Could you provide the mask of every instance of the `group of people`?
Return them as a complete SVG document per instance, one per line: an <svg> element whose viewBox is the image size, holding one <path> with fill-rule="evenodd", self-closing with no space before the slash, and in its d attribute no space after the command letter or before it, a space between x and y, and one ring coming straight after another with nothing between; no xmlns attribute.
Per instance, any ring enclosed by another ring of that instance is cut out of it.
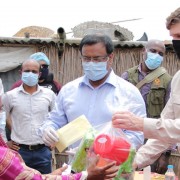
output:
<svg viewBox="0 0 180 180"><path fill-rule="evenodd" d="M42 140L38 133L39 128L44 124L47 114L52 110L55 104L56 95L56 91L54 91L48 87L48 88L43 87L41 81L47 81L46 79L49 73L47 71L44 76L44 64L49 65L49 60L44 53L39 52L31 55L29 59L23 62L20 73L21 73L21 80L17 82L13 86L12 90L5 93L1 99L3 106L3 111L5 111L8 118L10 118L11 139L5 144L1 137L1 156L0 161L6 161L6 166L1 169L0 176L2 178L15 179L15 177L21 179L29 178L34 179L40 179L47 178L56 179L60 178L65 179L84 179L87 177L90 179L101 179L114 177L118 167L115 166L115 161L101 168L94 165L98 162L98 157L91 161L90 165L85 172L80 173L72 175L60 175L62 170L66 168L62 168L52 173L51 154L51 150L52 146L46 146ZM3 90L3 87L1 83L1 90ZM40 78L43 74L44 79ZM11 157L9 160L9 155L13 155ZM7 166L10 167L7 172ZM46 65L45 67L47 70L48 68ZM20 158L19 154L21 155L22 159ZM0 130L4 130L3 128Z"/></svg>
<svg viewBox="0 0 180 180"><path fill-rule="evenodd" d="M2 97L3 110L6 114L9 121L11 132L11 137L10 141L6 143L0 138L1 143L0 148L1 154L0 159L4 164L4 168L0 169L0 177L8 177L12 179L17 176L20 180L26 177L33 179L42 179L46 177L53 179L63 179L67 178L74 179L111 179L115 177L118 169L114 161L102 167L95 166L99 157L92 159L87 168L87 170L76 174L63 176L61 173L65 168L59 169L53 173L51 167L51 149L60 139L55 131L67 124L83 114L87 117L92 126L96 126L108 122L112 119L113 126L117 128L121 128L126 136L127 136L138 151L135 159L134 168L141 168L153 163L170 145L179 142L178 138L179 122L178 102L179 72L172 79L165 69L160 67L165 53L165 46L160 40L152 40L147 43L144 49L143 54L144 61L139 65L128 70L122 74L122 78L115 74L112 68L114 57L113 46L113 42L107 35L97 34L91 34L84 37L79 46L84 74L83 76L68 83L60 89L60 85L54 82L51 73L51 86L48 81L50 74L48 70L50 62L47 56L40 52L34 54L22 64L21 73L21 80L14 85L11 90L5 93ZM180 51L179 47L180 33L180 8L179 8L167 18L167 27L173 39L173 45L178 56ZM116 110L121 107L129 110L123 111L113 113L112 109ZM5 167L10 167L9 169L16 167L14 173L7 172ZM144 145L144 137L149 138ZM167 138L170 140L167 144ZM127 107L130 102L131 106Z"/></svg>

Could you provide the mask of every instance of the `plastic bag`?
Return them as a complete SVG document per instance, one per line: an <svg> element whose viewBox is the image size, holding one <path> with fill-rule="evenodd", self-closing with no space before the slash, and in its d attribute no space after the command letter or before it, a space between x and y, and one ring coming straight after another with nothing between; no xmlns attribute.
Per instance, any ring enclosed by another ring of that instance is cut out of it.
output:
<svg viewBox="0 0 180 180"><path fill-rule="evenodd" d="M116 161L116 164L119 165L126 161L129 155L129 153L131 148L131 144L124 134L121 129L112 128L111 123L105 124L107 125L103 128L101 132L99 132L94 141L93 145L93 149L95 153L100 155L103 158L108 159L114 161Z"/></svg>
<svg viewBox="0 0 180 180"><path fill-rule="evenodd" d="M117 96L112 98L111 96L107 96L106 100L105 98L105 103L108 107L109 109L112 113L113 115L115 112L122 111L129 111L141 117L146 117L146 115L145 104L142 102L137 100L139 99L131 93L133 92L127 92L128 96L128 98L124 96L120 93L122 92L117 92L120 94ZM133 142L128 141L131 145L130 149L129 150L129 154L127 159L119 165L119 168L118 173L116 178L113 179L117 180L133 180L134 178L134 170L132 166L136 152L136 149L133 143ZM126 138L127 139L126 135L121 131L122 133Z"/></svg>
<svg viewBox="0 0 180 180"><path fill-rule="evenodd" d="M92 148L95 153L95 154L99 154L101 158L100 159L97 165L98 166L102 166L106 165L110 161L116 161L116 165L120 167L119 168L117 176L115 179L124 179L128 180L133 179L134 172L132 166L136 152L134 145L129 140L121 129L114 128L111 126L111 122L110 122L105 125L105 126L97 135L95 138L93 143Z"/></svg>
<svg viewBox="0 0 180 180"><path fill-rule="evenodd" d="M128 96L128 99L127 96L122 96L124 95L120 93L122 92L117 92L118 95L112 98L112 96L108 95L104 101L104 102L107 106L109 110L112 114L112 116L115 112L122 111L128 111L133 113L137 115L138 116L142 117L146 117L146 112L145 105L143 101L138 101L139 99L130 92L127 92ZM110 120L111 122L111 119Z"/></svg>
<svg viewBox="0 0 180 180"><path fill-rule="evenodd" d="M88 163L87 159L93 158L95 154L99 154L100 156L97 166L103 166L112 161L116 161L116 165L119 166L118 176L114 179L126 179L130 180L130 177L133 176L133 170L132 165L136 151L133 145L126 136L121 129L117 129L112 127L110 122L109 122L96 127L96 130L92 128L86 133L81 142L71 162L72 171L76 172L80 172L87 169L88 165Z"/></svg>
<svg viewBox="0 0 180 180"><path fill-rule="evenodd" d="M76 172L80 172L86 170L87 166L87 158L89 149L92 145L94 141L96 133L97 133L92 127L85 135L82 140L76 152L76 153L73 158L71 164L70 162L72 169L72 171Z"/></svg>

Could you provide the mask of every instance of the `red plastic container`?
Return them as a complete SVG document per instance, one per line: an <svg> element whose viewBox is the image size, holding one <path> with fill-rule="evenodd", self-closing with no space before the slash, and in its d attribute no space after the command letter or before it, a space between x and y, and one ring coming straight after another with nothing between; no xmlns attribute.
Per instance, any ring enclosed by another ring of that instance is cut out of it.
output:
<svg viewBox="0 0 180 180"><path fill-rule="evenodd" d="M100 155L101 157L111 159L109 160L113 160L117 162L117 165L119 165L126 161L129 155L130 148L131 146L125 139L118 137L116 138L106 134L102 134L98 136L97 136L94 142L93 146L95 153Z"/></svg>

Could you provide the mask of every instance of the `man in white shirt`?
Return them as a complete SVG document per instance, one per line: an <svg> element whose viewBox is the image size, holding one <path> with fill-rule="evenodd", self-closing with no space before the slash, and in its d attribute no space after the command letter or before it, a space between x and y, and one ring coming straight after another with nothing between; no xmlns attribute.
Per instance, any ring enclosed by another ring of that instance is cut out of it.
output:
<svg viewBox="0 0 180 180"><path fill-rule="evenodd" d="M21 77L23 83L21 86L14 89L10 91L6 92L2 99L3 107L6 112L7 116L10 115L12 122L12 130L11 137L13 144L16 144L19 150L18 150L25 162L28 166L37 170L44 174L51 173L51 153L49 147L45 146L42 140L37 134L37 130L44 124L45 118L49 111L51 111L54 106L56 96L53 91L47 88L42 87L38 85L38 80L40 76L40 66L38 62L34 60L27 60L22 64Z"/></svg>
<svg viewBox="0 0 180 180"><path fill-rule="evenodd" d="M55 130L63 126L72 121L78 117L84 114L89 121L93 127L111 121L113 111L122 108L128 108L129 110L142 117L146 117L146 111L144 102L142 97L138 89L130 83L115 74L112 68L113 61L114 57L113 49L114 49L112 40L106 35L98 34L91 34L93 35L88 35L83 38L80 44L80 50L83 68L85 75L70 82L63 86L58 96L56 101L55 108L49 114L48 119L40 130L40 134L41 134L46 145L52 145L59 140ZM143 133L137 132L128 131L124 131L125 134L136 147L138 149L142 145L144 140Z"/></svg>

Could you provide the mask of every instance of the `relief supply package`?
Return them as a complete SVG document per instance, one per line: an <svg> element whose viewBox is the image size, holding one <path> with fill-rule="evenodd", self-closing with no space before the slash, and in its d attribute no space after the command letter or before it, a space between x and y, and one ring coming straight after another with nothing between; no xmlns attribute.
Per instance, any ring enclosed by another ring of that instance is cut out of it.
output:
<svg viewBox="0 0 180 180"><path fill-rule="evenodd" d="M88 161L92 158L93 158L97 155L101 156L100 157L97 166L101 167L106 165L110 162L115 161L117 166L119 166L118 174L116 178L114 179L127 180L131 180L131 177L133 177L134 173L132 166L135 154L135 149L133 145L121 129L113 128L111 124L111 122L103 124L102 125L95 129L91 128L89 130L85 135L81 142L71 163L72 169L75 172L80 172L87 169L88 167Z"/></svg>

